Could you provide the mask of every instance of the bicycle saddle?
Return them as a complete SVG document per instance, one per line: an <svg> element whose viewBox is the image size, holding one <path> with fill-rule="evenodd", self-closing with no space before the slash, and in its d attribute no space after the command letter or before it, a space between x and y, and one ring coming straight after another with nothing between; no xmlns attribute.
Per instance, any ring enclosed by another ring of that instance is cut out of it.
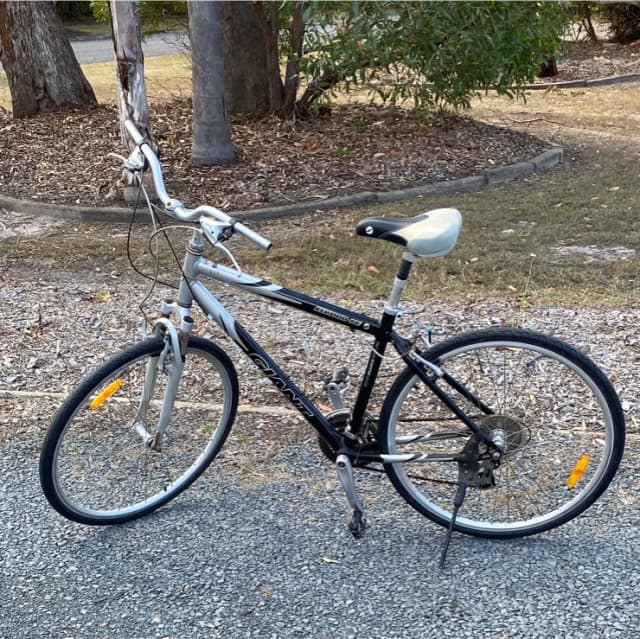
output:
<svg viewBox="0 0 640 639"><path fill-rule="evenodd" d="M441 208L432 210L411 218L375 217L363 219L356 225L356 233L361 236L386 240L404 246L410 252L419 257L435 257L444 255L451 251L455 245L462 223L462 216L458 210L449 208Z"/></svg>

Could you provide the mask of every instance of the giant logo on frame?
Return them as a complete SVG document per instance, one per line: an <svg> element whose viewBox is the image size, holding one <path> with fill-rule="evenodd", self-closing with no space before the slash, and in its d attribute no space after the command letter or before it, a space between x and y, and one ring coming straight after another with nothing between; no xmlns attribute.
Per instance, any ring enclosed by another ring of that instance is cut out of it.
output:
<svg viewBox="0 0 640 639"><path fill-rule="evenodd" d="M272 369L262 357L256 353L248 353L249 357L260 369L303 415L309 417L313 417L314 415L305 404L301 397L295 393L284 379L280 377L278 373Z"/></svg>

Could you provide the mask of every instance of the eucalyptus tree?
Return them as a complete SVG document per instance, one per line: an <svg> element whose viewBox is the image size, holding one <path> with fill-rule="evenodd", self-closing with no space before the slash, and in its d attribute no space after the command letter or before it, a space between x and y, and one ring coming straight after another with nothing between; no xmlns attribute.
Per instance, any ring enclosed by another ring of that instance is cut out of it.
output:
<svg viewBox="0 0 640 639"><path fill-rule="evenodd" d="M190 2L188 6L192 61L193 140L192 145L192 163L199 165L220 165L229 164L235 161L235 153L232 145L224 92L224 66L220 12L220 8L217 2Z"/></svg>
<svg viewBox="0 0 640 639"><path fill-rule="evenodd" d="M13 117L19 118L54 110L65 105L88 105L96 102L95 94L83 73L64 31L62 20L56 15L52 2L29 2L2 0L0 4L0 61L7 76L11 96Z"/></svg>
<svg viewBox="0 0 640 639"><path fill-rule="evenodd" d="M116 63L116 75L118 103L121 124L122 128L125 120L130 119L148 140L152 140L149 122L149 113L144 74L144 57L143 53L139 17L139 2L128 0L109 0L108 5ZM131 143L123 130L123 137L127 143Z"/></svg>

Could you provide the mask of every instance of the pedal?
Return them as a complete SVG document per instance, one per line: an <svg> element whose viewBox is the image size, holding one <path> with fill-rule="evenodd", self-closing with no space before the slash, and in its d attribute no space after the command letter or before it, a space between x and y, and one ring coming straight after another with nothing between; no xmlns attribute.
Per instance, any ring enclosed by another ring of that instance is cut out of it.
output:
<svg viewBox="0 0 640 639"><path fill-rule="evenodd" d="M363 538L366 528L366 521L363 507L356 490L351 462L348 456L344 454L338 454L336 461L336 468L338 477L345 493L348 501L353 509L352 516L349 525L349 530L355 538Z"/></svg>
<svg viewBox="0 0 640 639"><path fill-rule="evenodd" d="M336 369L331 377L326 380L324 388L327 392L334 411L341 411L347 409L342 395L342 391L349 379L349 373L347 367L342 367L337 369Z"/></svg>

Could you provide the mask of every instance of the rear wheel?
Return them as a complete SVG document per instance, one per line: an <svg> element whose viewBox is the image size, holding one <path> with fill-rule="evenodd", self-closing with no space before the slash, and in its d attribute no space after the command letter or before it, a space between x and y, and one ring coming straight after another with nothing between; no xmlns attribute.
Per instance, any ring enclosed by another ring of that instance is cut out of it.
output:
<svg viewBox="0 0 640 639"><path fill-rule="evenodd" d="M624 418L617 395L603 373L583 354L551 337L517 329L491 329L455 337L429 350L424 357L439 366L460 383L492 411L486 415L440 379L438 383L488 433L500 428L506 436L506 451L495 473L495 486L484 489L469 489L455 524L456 531L483 537L509 538L542 532L567 522L588 508L609 485L620 463L624 444ZM389 391L381 412L379 438L384 453L460 453L471 433L410 370L406 369L398 377ZM440 525L449 526L458 477L457 462L388 464L385 469L399 494L418 511ZM422 440L409 443L411 436L421 436Z"/></svg>
<svg viewBox="0 0 640 639"><path fill-rule="evenodd" d="M125 522L147 514L170 501L194 482L214 459L225 441L234 419L238 401L238 382L234 367L225 353L211 342L191 336L186 350L184 368L171 414L169 426L162 439L152 445L168 378L167 372L158 371L143 415L140 408L147 369L157 369L158 358L166 344L162 338L154 338L140 343L114 357L82 382L59 409L45 437L40 460L40 479L45 496L56 510L69 519L86 524L112 524Z"/></svg>

